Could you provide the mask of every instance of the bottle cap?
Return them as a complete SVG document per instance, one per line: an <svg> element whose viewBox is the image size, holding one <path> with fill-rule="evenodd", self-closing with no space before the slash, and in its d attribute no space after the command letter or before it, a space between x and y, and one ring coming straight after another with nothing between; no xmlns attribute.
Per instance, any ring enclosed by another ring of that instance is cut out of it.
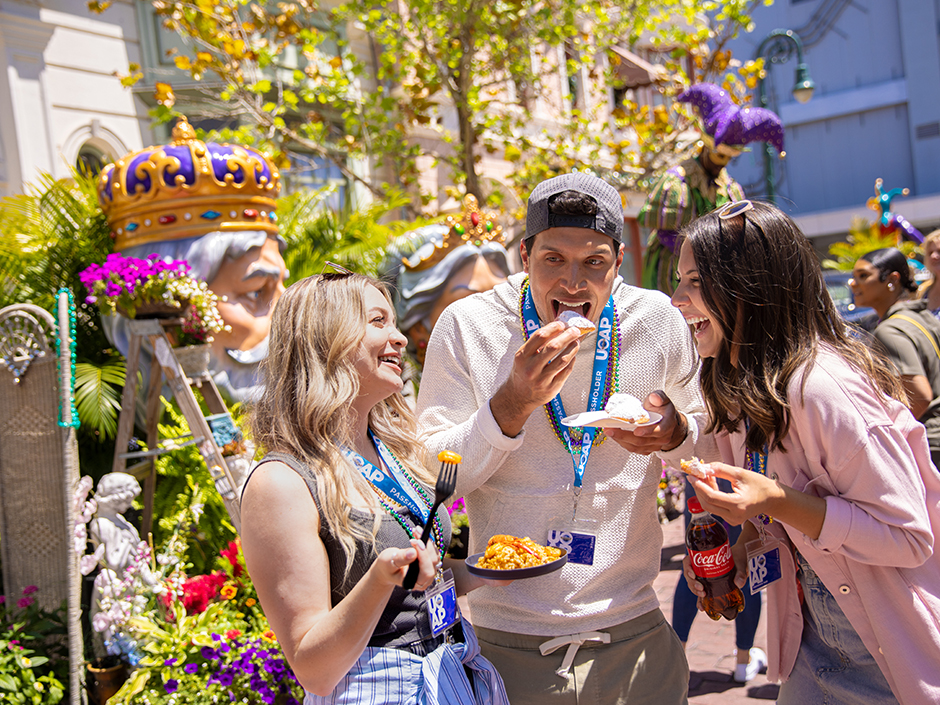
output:
<svg viewBox="0 0 940 705"><path fill-rule="evenodd" d="M687 507L691 514L696 514L703 513L704 511L702 507L698 498L694 496L687 498L686 503Z"/></svg>

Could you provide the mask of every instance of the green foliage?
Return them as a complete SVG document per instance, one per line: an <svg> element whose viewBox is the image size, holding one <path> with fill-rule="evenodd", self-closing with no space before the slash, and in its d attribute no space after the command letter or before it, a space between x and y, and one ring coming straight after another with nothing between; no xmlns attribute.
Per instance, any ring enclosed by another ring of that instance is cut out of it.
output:
<svg viewBox="0 0 940 705"><path fill-rule="evenodd" d="M905 240L899 244L896 234L886 234L882 233L878 223L869 221L860 217L854 217L845 242L838 242L830 245L829 250L831 258L823 260L821 264L824 269L851 271L858 260L861 256L877 249L888 248L898 248L911 260L918 254L923 254L922 249L915 243Z"/></svg>
<svg viewBox="0 0 940 705"><path fill-rule="evenodd" d="M69 681L68 672L67 634L64 606L56 610L47 610L41 607L33 596L36 591L36 587L27 587L15 608L7 604L5 597L0 607L0 688L0 701L13 703L52 704L60 702L65 694L63 683Z"/></svg>
<svg viewBox="0 0 940 705"><path fill-rule="evenodd" d="M296 0L270 5L234 0L185 4L150 0L165 28L182 37L187 47L173 58L177 67L195 80L220 81L219 101L199 107L240 122L239 141L272 149L279 166L285 166L287 151L299 149L332 161L352 183L383 199L390 184L412 194L411 214L436 195L418 192L420 169L445 165L454 184L492 206L505 204L502 189L489 189L478 174L484 154L501 156L518 166L511 177L522 196L543 177L575 167L601 164L627 185L643 184L690 146L676 139L689 121L685 111L677 118L627 102L610 119L603 95L616 81L617 58L611 47L651 46L663 70L655 87L668 98L693 81L718 80L740 97L754 87L762 69L760 62L736 63L726 45L733 36L752 29L751 10L769 0L639 0L635 2L560 0L551 3L517 0L507 2L410 0L392 5L363 0L350 0L329 8L312 0ZM157 84L158 120L170 120L176 99L169 84ZM558 96L559 74L568 73L570 85L590 100ZM548 126L540 132L532 130L535 105L545 108L539 115ZM378 168L363 172L350 166L360 160L373 160ZM127 80L136 81L137 67L131 67Z"/></svg>
<svg viewBox="0 0 940 705"><path fill-rule="evenodd" d="M77 410L82 423L95 429L105 438L110 439L116 437L117 421L121 406L121 390L125 380L126 362L113 350L108 359L97 365L87 362L76 363L75 374L75 394Z"/></svg>
<svg viewBox="0 0 940 705"><path fill-rule="evenodd" d="M407 230L425 224L420 220L388 220L389 216L409 203L409 199L400 192L390 191L384 200L372 202L369 206L360 209L346 208L336 212L319 206L328 193L321 191L295 193L280 199L278 204L279 230L288 244L284 255L291 282L322 272L326 261L334 262L359 273L376 276L387 245L394 238Z"/></svg>

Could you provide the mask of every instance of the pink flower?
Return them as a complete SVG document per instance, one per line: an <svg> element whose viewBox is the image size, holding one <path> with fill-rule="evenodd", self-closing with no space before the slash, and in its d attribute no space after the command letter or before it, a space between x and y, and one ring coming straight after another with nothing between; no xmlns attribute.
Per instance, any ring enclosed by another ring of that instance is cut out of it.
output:
<svg viewBox="0 0 940 705"><path fill-rule="evenodd" d="M4 604L6 600L5 595L0 595L0 604Z"/></svg>
<svg viewBox="0 0 940 705"><path fill-rule="evenodd" d="M24 588L22 594L25 596L30 595L38 591L38 587L34 585L31 585Z"/></svg>
<svg viewBox="0 0 940 705"><path fill-rule="evenodd" d="M35 600L31 597L24 597L19 599L17 603L18 607L22 608L26 608L33 604Z"/></svg>

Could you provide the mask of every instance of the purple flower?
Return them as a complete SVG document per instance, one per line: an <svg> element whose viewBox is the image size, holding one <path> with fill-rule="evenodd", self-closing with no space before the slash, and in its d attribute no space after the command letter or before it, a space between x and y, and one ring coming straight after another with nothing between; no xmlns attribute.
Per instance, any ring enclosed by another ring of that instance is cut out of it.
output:
<svg viewBox="0 0 940 705"><path fill-rule="evenodd" d="M165 691L169 694L174 693L178 688L178 681L175 679L169 679L164 685Z"/></svg>
<svg viewBox="0 0 940 705"><path fill-rule="evenodd" d="M184 666L184 671L189 674L194 674L199 670L199 665L195 663L189 663Z"/></svg>
<svg viewBox="0 0 940 705"><path fill-rule="evenodd" d="M219 660L220 656L218 651L207 646L203 646L201 650L202 657L208 660Z"/></svg>
<svg viewBox="0 0 940 705"><path fill-rule="evenodd" d="M164 661L164 666L169 667L174 666L177 660L176 658L169 658Z"/></svg>

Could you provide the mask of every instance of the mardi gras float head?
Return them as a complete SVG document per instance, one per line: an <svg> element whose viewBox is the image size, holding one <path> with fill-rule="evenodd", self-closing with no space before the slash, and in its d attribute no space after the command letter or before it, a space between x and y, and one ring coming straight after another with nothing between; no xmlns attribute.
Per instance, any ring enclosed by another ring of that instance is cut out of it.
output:
<svg viewBox="0 0 940 705"><path fill-rule="evenodd" d="M286 270L282 254L285 244L278 234L276 202L280 187L278 170L262 153L244 146L201 142L184 117L175 126L170 144L136 151L105 167L99 178L98 197L111 227L116 249L127 256L144 258L152 254L171 260L186 260L194 277L205 282L218 298L218 309L228 329L213 337L211 371L221 391L232 401L250 400L258 393L257 364L266 356L271 313L284 288ZM126 354L130 334L120 316L111 316L105 322L106 332L119 350Z"/></svg>
<svg viewBox="0 0 940 705"><path fill-rule="evenodd" d="M481 211L475 196L469 194L464 197L462 213L448 216L443 223L426 226L404 234L390 246L383 269L383 277L394 284L398 325L409 339L409 348L419 365L423 365L425 352L430 333L442 312L449 304L474 293L488 290L505 280L511 272L502 225L497 224L495 214Z"/></svg>
<svg viewBox="0 0 940 705"><path fill-rule="evenodd" d="M699 114L704 156L719 169L747 149L748 144L758 141L768 142L777 150L781 158L785 157L784 144L784 129L780 118L771 110L759 107L741 106L735 103L729 92L714 84L702 83L692 85L677 97L677 101L691 104Z"/></svg>

